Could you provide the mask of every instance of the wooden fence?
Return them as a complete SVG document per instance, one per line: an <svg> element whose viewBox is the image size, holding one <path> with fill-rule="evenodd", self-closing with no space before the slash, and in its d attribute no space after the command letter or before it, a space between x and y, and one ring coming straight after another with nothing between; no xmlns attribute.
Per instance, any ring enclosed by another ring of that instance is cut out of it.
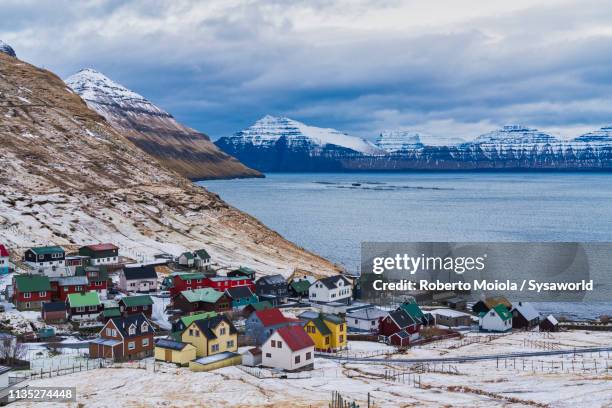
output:
<svg viewBox="0 0 612 408"><path fill-rule="evenodd" d="M355 401L348 400L341 395L338 391L333 391L331 400L329 404L329 408L358 408L361 406ZM370 393L367 393L367 408L376 408L372 400Z"/></svg>

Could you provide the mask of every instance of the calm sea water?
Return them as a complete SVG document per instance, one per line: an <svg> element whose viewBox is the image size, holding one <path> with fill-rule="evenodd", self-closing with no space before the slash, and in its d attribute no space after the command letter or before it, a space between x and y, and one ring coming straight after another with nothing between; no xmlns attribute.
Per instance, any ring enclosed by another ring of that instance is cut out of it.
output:
<svg viewBox="0 0 612 408"><path fill-rule="evenodd" d="M360 246L362 241L596 241L612 242L612 174L548 173L408 173L310 174L270 174L264 179L205 181L200 183L236 207L254 216L290 240L352 270L359 270Z"/></svg>

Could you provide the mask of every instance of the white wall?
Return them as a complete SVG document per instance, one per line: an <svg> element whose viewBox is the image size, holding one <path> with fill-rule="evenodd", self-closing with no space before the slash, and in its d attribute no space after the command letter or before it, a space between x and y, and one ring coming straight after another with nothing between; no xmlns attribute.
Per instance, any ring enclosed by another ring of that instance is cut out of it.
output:
<svg viewBox="0 0 612 408"><path fill-rule="evenodd" d="M308 347L304 349L293 352L291 350L282 338L277 332L274 332L266 342L262 345L262 364L267 367L278 368L292 371L314 363L314 346ZM282 348L271 348L271 340L283 342ZM298 354L300 357L300 363L296 364L294 359ZM306 361L306 355L309 351L311 354L311 359ZM271 357L267 357L269 353Z"/></svg>
<svg viewBox="0 0 612 408"><path fill-rule="evenodd" d="M489 310L483 317L479 317L479 327L484 330L491 331L503 332L512 329L512 319L505 320L504 322L494 309Z"/></svg>

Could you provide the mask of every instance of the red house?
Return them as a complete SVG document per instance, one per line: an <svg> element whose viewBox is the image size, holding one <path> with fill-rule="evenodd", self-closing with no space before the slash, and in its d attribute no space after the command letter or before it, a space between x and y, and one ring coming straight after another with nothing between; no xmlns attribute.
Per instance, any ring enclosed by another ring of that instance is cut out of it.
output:
<svg viewBox="0 0 612 408"><path fill-rule="evenodd" d="M38 275L22 274L13 277L13 287L14 289L13 302L18 310L41 310L42 306L42 303L51 301L51 288L48 277L43 275Z"/></svg>
<svg viewBox="0 0 612 408"><path fill-rule="evenodd" d="M108 272L105 266L91 266L77 270L77 275L86 277L87 281L87 290L92 291L98 292L101 296L106 297L108 288L109 278Z"/></svg>
<svg viewBox="0 0 612 408"><path fill-rule="evenodd" d="M405 331L409 334L418 332L420 328L420 323L415 322L402 308L389 313L389 314L381 320L379 327L379 334L389 337L398 332Z"/></svg>
<svg viewBox="0 0 612 408"><path fill-rule="evenodd" d="M118 303L120 309L121 315L125 317L131 315L140 314L144 314L147 318L151 318L152 314L153 306L153 302L152 298L148 295L137 295L135 296L129 296L121 298Z"/></svg>
<svg viewBox="0 0 612 408"><path fill-rule="evenodd" d="M199 273L187 273L183 274L177 274L173 276L172 282L172 286L169 290L172 297L178 296L182 291L200 289L205 287L205 282L206 275Z"/></svg>
<svg viewBox="0 0 612 408"><path fill-rule="evenodd" d="M254 294L255 292L255 284L252 280L248 278L243 276L239 277L215 276L216 277L206 277L204 283L205 287L210 287L218 291L223 292L227 289L242 286L248 286Z"/></svg>
<svg viewBox="0 0 612 408"><path fill-rule="evenodd" d="M69 277L53 277L49 278L51 287L52 297L53 300L58 300L65 301L69 294L74 293L79 293L88 291L88 282L86 277L82 276L71 276Z"/></svg>

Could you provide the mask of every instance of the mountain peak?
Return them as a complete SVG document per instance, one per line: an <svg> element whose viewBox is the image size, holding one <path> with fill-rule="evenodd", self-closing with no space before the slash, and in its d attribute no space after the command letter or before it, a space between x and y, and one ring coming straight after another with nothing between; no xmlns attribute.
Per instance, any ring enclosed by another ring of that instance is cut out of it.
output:
<svg viewBox="0 0 612 408"><path fill-rule="evenodd" d="M102 73L92 68L85 68L72 75L65 80L66 84L75 92L87 101L96 102L104 102L110 99L116 103L123 104L141 103L150 104L143 96L114 81Z"/></svg>
<svg viewBox="0 0 612 408"><path fill-rule="evenodd" d="M16 58L16 54L13 48L9 45L1 40L0 41L0 52L2 52L8 55Z"/></svg>
<svg viewBox="0 0 612 408"><path fill-rule="evenodd" d="M554 136L540 131L534 128L530 128L526 126L517 124L504 125L501 129L486 133L476 138L475 142L482 144L494 143L495 144L538 144L557 143L561 141Z"/></svg>
<svg viewBox="0 0 612 408"><path fill-rule="evenodd" d="M328 145L333 145L353 150L357 152L371 154L377 153L378 149L370 142L364 139L346 134L335 129L329 128L321 128L307 125L291 118L269 115L265 115L251 126L235 134L232 138L235 142L243 143L249 142L255 145L270 145L276 143L281 137L285 137L289 143L300 143L307 142L322 147Z"/></svg>

